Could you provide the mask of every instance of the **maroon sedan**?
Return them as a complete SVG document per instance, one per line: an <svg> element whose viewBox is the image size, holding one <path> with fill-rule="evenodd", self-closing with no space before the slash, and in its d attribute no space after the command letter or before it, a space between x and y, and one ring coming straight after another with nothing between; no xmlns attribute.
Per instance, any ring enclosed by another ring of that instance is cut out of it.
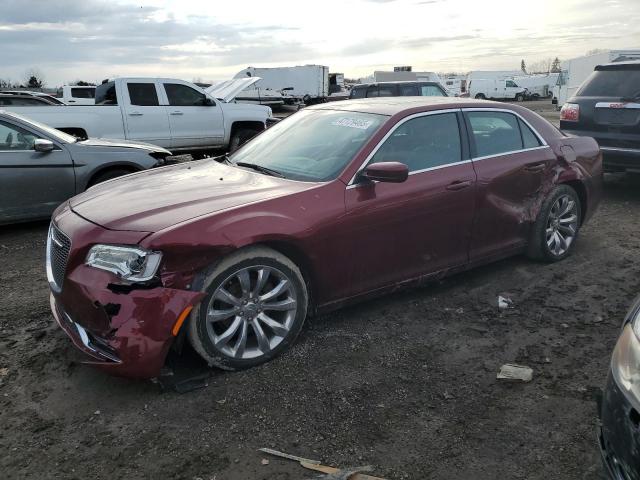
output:
<svg viewBox="0 0 640 480"><path fill-rule="evenodd" d="M581 225L594 213L601 194L601 155L594 139L566 136L538 115L519 106L472 100L404 97L347 101L303 109L256 137L231 156L154 169L97 185L58 208L50 225L46 267L51 288L51 304L56 320L92 363L120 375L151 378L159 373L170 348L180 349L186 339L208 364L231 370L251 367L273 358L294 343L306 316L408 284L453 273L515 254L526 253L533 258L550 262L561 260L571 253Z"/></svg>

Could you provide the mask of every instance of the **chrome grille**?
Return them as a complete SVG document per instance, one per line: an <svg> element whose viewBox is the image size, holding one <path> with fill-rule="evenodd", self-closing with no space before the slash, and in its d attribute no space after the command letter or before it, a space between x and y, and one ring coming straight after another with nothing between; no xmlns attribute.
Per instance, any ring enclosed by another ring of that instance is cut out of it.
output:
<svg viewBox="0 0 640 480"><path fill-rule="evenodd" d="M52 223L50 227L47 245L47 271L48 279L52 289L59 291L61 290L65 275L67 262L71 246L71 241L67 236Z"/></svg>

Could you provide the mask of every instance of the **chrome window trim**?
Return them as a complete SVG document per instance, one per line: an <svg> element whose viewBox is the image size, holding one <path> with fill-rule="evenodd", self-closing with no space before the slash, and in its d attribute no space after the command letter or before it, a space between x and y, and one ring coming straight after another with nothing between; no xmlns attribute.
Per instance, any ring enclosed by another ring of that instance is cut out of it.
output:
<svg viewBox="0 0 640 480"><path fill-rule="evenodd" d="M398 128L406 122L413 119L437 114L452 113L456 113L460 111L459 107L454 109L447 109L416 113L406 117L396 123L378 143L366 158L352 177L347 185L348 188L355 185L355 180L376 153L385 142L395 131ZM442 165L441 167L450 165L452 164ZM415 172L409 172L410 175Z"/></svg>
<svg viewBox="0 0 640 480"><path fill-rule="evenodd" d="M462 108L438 110L417 113L404 118L393 127L379 142L355 173L347 185L347 189L355 188L359 185L355 180L360 172L364 169L371 159L382 145L394 132L397 128L407 121L424 116L444 113L469 112L495 112L508 113L513 115L520 119L523 123L529 127L541 144L540 146L520 149L511 151L482 156L472 157L470 159L461 161L409 172L409 176L416 174L463 164L513 154L550 148L542 135L523 117L519 113L509 109L482 107L464 107Z"/></svg>

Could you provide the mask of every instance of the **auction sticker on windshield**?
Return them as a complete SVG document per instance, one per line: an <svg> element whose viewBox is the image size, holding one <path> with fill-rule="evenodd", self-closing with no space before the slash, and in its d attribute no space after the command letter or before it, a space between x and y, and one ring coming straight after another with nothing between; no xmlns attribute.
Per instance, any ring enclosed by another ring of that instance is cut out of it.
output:
<svg viewBox="0 0 640 480"><path fill-rule="evenodd" d="M339 126L354 128L365 130L369 128L373 124L373 120L365 120L353 118L344 117L339 119L332 122L332 125Z"/></svg>

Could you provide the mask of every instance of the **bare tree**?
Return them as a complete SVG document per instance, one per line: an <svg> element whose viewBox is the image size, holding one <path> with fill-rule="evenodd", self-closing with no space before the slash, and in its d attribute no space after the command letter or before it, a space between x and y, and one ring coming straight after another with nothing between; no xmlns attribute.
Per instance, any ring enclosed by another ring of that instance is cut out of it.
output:
<svg viewBox="0 0 640 480"><path fill-rule="evenodd" d="M553 62L553 58L545 58L547 59L542 59L529 65L529 73L536 74L543 73L550 73Z"/></svg>

